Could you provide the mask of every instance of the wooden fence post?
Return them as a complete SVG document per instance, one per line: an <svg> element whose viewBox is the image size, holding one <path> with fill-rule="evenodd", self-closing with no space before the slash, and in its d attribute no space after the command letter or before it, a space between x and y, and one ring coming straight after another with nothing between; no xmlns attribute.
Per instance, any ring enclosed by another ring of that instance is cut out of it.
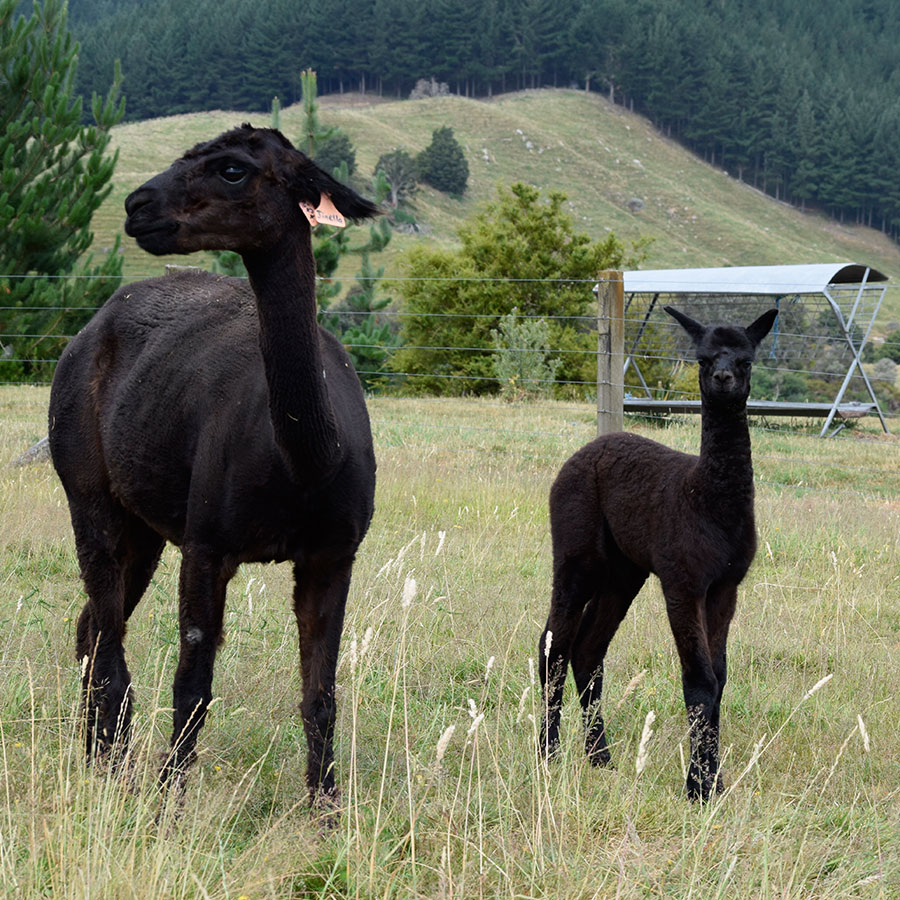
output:
<svg viewBox="0 0 900 900"><path fill-rule="evenodd" d="M598 436L623 430L624 385L624 277L622 271L607 270L599 272L598 299L598 335L597 418Z"/></svg>

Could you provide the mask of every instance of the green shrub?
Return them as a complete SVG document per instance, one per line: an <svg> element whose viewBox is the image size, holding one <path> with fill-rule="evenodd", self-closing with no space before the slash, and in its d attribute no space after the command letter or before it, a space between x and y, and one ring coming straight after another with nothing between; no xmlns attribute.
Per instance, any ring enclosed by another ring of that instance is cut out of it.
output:
<svg viewBox="0 0 900 900"><path fill-rule="evenodd" d="M500 392L506 399L513 400L552 395L552 389L562 362L559 358L551 358L550 329L546 319L523 318L518 315L518 310L514 308L510 313L502 317L498 328L491 331L495 352L493 358L494 370L500 386Z"/></svg>
<svg viewBox="0 0 900 900"><path fill-rule="evenodd" d="M469 167L461 147L453 135L453 130L447 125L433 131L432 143L418 155L417 160L419 171L419 179L440 191L455 196L461 196L465 191L469 174Z"/></svg>

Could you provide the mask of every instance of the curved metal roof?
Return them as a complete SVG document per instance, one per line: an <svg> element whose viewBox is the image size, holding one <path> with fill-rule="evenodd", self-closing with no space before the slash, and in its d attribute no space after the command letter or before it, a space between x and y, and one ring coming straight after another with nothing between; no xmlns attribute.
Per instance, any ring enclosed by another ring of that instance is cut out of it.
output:
<svg viewBox="0 0 900 900"><path fill-rule="evenodd" d="M625 293L756 294L778 295L787 294L821 294L828 285L887 281L887 276L872 268L861 264L824 263L819 264L681 269L625 271L624 276L624 289Z"/></svg>

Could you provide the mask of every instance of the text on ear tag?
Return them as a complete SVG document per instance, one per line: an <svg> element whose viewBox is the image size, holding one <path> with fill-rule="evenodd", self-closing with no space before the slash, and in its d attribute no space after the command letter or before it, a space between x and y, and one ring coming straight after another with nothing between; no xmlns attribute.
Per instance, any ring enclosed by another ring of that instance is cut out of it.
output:
<svg viewBox="0 0 900 900"><path fill-rule="evenodd" d="M316 216L320 224L327 224L336 227L345 227L346 221L344 217L337 209L328 194L321 194L319 203L316 209Z"/></svg>
<svg viewBox="0 0 900 900"><path fill-rule="evenodd" d="M346 226L346 221L344 217L337 209L327 194L321 194L318 206L314 207L306 201L300 201L298 205L312 226L323 224L341 228Z"/></svg>
<svg viewBox="0 0 900 900"><path fill-rule="evenodd" d="M314 226L318 224L316 209L309 203L305 201L300 201L299 204L300 209L308 220L311 226Z"/></svg>

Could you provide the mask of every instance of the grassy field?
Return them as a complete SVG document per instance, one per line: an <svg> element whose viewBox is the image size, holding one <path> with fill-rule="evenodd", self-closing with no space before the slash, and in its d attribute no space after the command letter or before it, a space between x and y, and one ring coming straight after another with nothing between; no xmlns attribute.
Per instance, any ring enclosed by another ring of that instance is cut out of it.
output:
<svg viewBox="0 0 900 900"><path fill-rule="evenodd" d="M367 182L380 154L399 146L415 153L427 146L436 127L449 124L464 148L470 168L469 188L461 201L424 187L415 201L423 236L396 235L379 261L391 276L402 273L402 254L413 242L423 240L452 245L458 225L494 194L496 184L523 181L568 194L568 209L579 229L597 239L612 230L626 242L645 235L654 239L644 268L687 267L850 261L868 263L900 282L900 248L876 230L840 224L821 214L803 214L706 164L663 136L645 119L582 91L550 89L503 95L490 102L454 97L417 101L378 102L378 98L356 95L321 98L321 121L344 128L356 146L358 175ZM109 248L122 229L124 197L143 182L167 166L187 148L245 120L268 125L269 113L205 112L127 124L114 128L114 146L121 152L112 193L94 218L95 250ZM126 275L130 278L162 273L164 262L185 263L185 257L154 260L123 237ZM301 133L302 113L299 105L282 110L282 130L293 139ZM889 290L882 321L900 319L900 291ZM342 274L353 275L355 261L349 262ZM644 205L638 212L630 211L635 199Z"/></svg>
<svg viewBox="0 0 900 900"><path fill-rule="evenodd" d="M707 807L691 806L682 795L686 729L677 659L656 585L644 588L610 650L605 698L616 769L593 771L581 755L578 705L569 686L561 759L547 769L535 757L540 701L534 675L536 640L547 614L550 566L546 495L559 464L594 433L591 409L575 404L504 405L500 403L374 398L370 403L380 467L376 515L356 566L340 663L337 762L343 810L336 828L323 829L305 808L297 651L287 566L244 566L232 583L212 706L180 817L160 803L153 776L168 739L170 692L177 646L177 553L170 548L131 623L127 646L137 699L133 775L129 782L84 764L76 731L79 671L73 655L75 619L83 600L63 492L48 463L13 469L6 463L45 432L46 388L0 390L0 617L4 623L0 661L0 885L5 896L69 898L567 898L890 898L900 896L900 703L900 571L900 486L895 439L861 435L830 441L754 428L760 552L742 588L730 648L730 678L723 705L723 746L727 791ZM695 449L700 435L693 421L666 428L632 427L678 448ZM634 765L649 712L656 716L643 773Z"/></svg>

